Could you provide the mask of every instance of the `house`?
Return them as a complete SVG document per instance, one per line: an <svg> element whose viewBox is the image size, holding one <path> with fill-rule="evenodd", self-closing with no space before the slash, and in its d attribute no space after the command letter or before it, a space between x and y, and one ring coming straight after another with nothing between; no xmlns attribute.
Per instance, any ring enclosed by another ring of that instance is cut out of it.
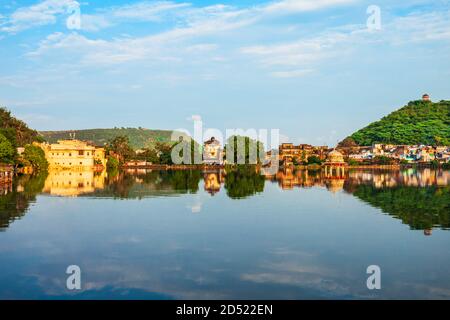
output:
<svg viewBox="0 0 450 320"><path fill-rule="evenodd" d="M97 166L102 165L104 168L106 165L105 148L93 146L87 142L78 140L60 140L54 144L43 143L38 145L44 150L46 158L49 164L49 169L93 169Z"/></svg>
<svg viewBox="0 0 450 320"><path fill-rule="evenodd" d="M203 151L203 163L209 165L222 165L223 163L223 150L221 146L220 142L213 137L210 137L212 138L204 142Z"/></svg>

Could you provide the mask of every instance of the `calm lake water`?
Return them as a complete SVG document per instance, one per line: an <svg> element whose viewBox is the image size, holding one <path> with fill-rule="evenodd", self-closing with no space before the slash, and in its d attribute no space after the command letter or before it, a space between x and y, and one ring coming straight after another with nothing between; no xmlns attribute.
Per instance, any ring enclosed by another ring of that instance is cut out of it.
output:
<svg viewBox="0 0 450 320"><path fill-rule="evenodd" d="M0 190L0 299L309 299L450 298L450 171L419 170L395 171L351 171L342 176L325 176L324 172L284 171L270 177L259 175L251 169L229 172L178 171L174 172L146 171L95 174L91 172L52 172L41 176L17 178L13 186ZM82 290L73 292L66 288L66 267L78 264L82 273ZM367 290L368 265L378 265L381 269L381 290Z"/></svg>

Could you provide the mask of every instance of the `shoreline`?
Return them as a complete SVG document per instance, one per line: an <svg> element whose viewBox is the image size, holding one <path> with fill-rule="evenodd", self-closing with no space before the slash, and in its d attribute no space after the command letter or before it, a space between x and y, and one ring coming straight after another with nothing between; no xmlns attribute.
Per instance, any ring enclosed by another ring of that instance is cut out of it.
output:
<svg viewBox="0 0 450 320"><path fill-rule="evenodd" d="M199 165L168 165L152 164L154 165L121 166L120 169L127 170L137 170L141 169L158 170L218 170L222 169L238 167L238 165L207 165L203 164ZM365 169L388 170L418 169L428 168L435 169L449 169L442 165L436 166L428 164L410 164L406 165L397 164L393 165L357 165L353 166L347 165L343 167L348 170L355 169ZM325 166L298 166L286 167L280 166L279 170L289 169L304 170L321 170L325 168ZM242 166L256 166L257 168L261 168L261 165L239 165Z"/></svg>

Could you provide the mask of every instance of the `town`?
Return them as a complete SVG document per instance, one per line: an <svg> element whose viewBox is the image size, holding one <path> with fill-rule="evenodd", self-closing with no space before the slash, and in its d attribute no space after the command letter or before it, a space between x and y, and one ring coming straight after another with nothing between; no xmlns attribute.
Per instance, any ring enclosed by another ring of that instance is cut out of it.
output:
<svg viewBox="0 0 450 320"><path fill-rule="evenodd" d="M249 137L232 136L225 143L211 137L201 144L189 137L183 137L177 142L170 141L158 142L152 147L134 149L130 144L129 136L117 136L109 141L101 144L90 141L76 139L74 131L63 139L59 139L53 143L48 142L34 130L28 129L25 123L12 117L6 109L1 109L4 121L1 134L0 184L4 186L11 184L14 174L28 174L42 170L68 170L100 172L106 170L114 170L136 168L163 169L192 169L221 168L238 164L255 165L262 167L275 165L276 168L317 169L323 168L327 174L335 172L341 175L346 167L353 168L399 168L403 166L423 166L448 168L450 164L450 147L445 138L436 137L432 145L414 144L373 143L367 146L356 143L351 137L347 137L333 148L326 146L315 146L308 144L281 143L277 149L267 151L262 143ZM415 108L425 114L433 104L428 94L424 94L421 100L409 103L408 108ZM180 158L182 162L174 160L175 148L185 154ZM25 131L19 132L14 129L14 125ZM447 108L445 100L440 102ZM440 107L439 102L435 108Z"/></svg>

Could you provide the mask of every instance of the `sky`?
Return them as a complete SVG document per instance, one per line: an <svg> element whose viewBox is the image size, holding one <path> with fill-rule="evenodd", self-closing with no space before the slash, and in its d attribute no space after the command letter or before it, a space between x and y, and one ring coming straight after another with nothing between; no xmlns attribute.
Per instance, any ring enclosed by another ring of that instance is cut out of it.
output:
<svg viewBox="0 0 450 320"><path fill-rule="evenodd" d="M280 129L283 141L332 146L353 132L427 93L436 101L450 99L450 0L422 0L402 1L380 0L272 0L265 1L207 0L142 1L122 0L42 0L2 1L0 5L0 104L37 130L65 130L119 127L141 127L153 129L171 129L184 128L193 132L193 119L201 117L204 127L222 130L237 128L248 129Z"/></svg>

